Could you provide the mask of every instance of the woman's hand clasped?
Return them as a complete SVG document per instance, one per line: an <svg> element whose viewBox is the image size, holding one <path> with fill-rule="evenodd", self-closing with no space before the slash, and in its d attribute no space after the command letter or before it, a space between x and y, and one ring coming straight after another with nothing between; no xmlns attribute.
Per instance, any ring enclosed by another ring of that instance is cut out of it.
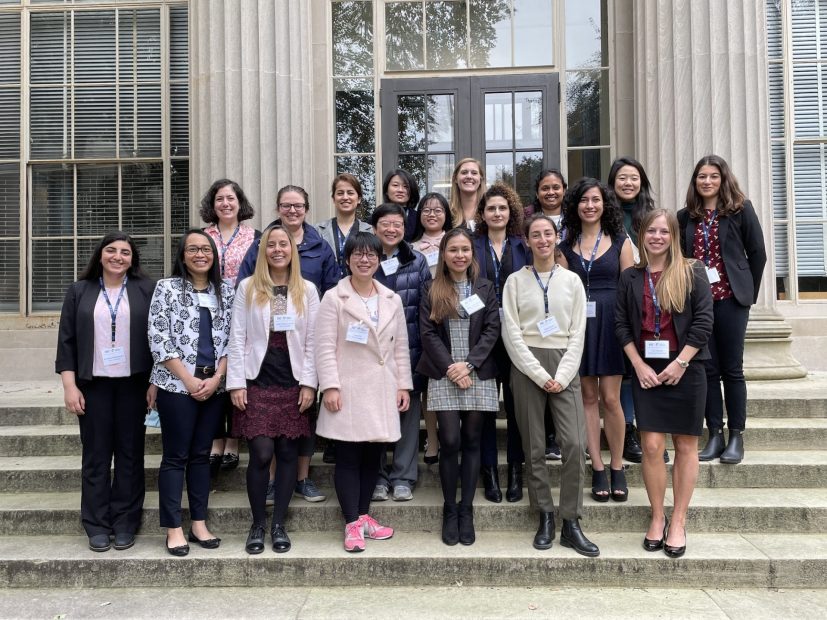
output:
<svg viewBox="0 0 827 620"><path fill-rule="evenodd" d="M190 384L191 383L185 382L185 386L189 390L191 397L199 401L205 401L213 395L217 390L220 384L220 379L218 375L215 375L207 379L201 380L194 377L192 379L192 384L195 389L191 389Z"/></svg>
<svg viewBox="0 0 827 620"><path fill-rule="evenodd" d="M678 364L677 361L673 360L666 367L656 378L663 384L672 386L677 385L685 372L685 369Z"/></svg>
<svg viewBox="0 0 827 620"><path fill-rule="evenodd" d="M561 384L553 379L549 379L544 385L543 388L546 392L551 393L558 393L562 392L563 388Z"/></svg>
<svg viewBox="0 0 827 620"><path fill-rule="evenodd" d="M458 384L461 379L469 376L471 371L465 362L453 362L448 368L446 372L446 377L453 382Z"/></svg>
<svg viewBox="0 0 827 620"><path fill-rule="evenodd" d="M635 371L640 384L643 389L649 389L661 385L661 379L649 365L642 361L633 367Z"/></svg>

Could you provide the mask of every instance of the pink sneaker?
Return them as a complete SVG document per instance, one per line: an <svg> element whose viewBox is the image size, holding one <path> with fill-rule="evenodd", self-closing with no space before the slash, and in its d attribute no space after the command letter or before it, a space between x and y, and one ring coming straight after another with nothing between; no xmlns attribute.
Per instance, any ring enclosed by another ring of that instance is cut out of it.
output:
<svg viewBox="0 0 827 620"><path fill-rule="evenodd" d="M363 534L362 522L359 520L346 524L345 528L344 549L348 552L362 552L365 548L365 542Z"/></svg>
<svg viewBox="0 0 827 620"><path fill-rule="evenodd" d="M378 523L374 518L367 514L360 516L359 520L362 526L364 534L367 538L375 540L383 540L391 538L395 531L390 527L384 526Z"/></svg>

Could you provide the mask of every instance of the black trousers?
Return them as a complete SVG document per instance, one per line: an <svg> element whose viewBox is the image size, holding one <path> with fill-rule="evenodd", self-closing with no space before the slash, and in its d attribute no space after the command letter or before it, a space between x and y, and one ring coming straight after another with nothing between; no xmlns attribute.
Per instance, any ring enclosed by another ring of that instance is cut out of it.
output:
<svg viewBox="0 0 827 620"><path fill-rule="evenodd" d="M743 306L733 298L714 302L714 319L713 332L709 341L710 359L704 361L707 375L706 420L709 429L723 428L724 404L726 404L727 426L730 430L744 430L746 421L747 392L743 369L744 344L749 314L749 307ZM723 398L720 390L723 384Z"/></svg>
<svg viewBox="0 0 827 620"><path fill-rule="evenodd" d="M372 495L380 469L380 456L388 444L375 442L347 442L336 440L336 463L334 471L334 484L340 505L346 524L357 520L360 515L368 514Z"/></svg>
<svg viewBox="0 0 827 620"><path fill-rule="evenodd" d="M145 492L144 471L144 452L146 397L149 376L143 373L123 378L96 378L80 386L85 402L85 414L78 417L82 447L82 461L81 516L82 524L88 536L119 533L136 533L140 525ZM111 471L114 456L114 477Z"/></svg>
<svg viewBox="0 0 827 620"><path fill-rule="evenodd" d="M162 435L162 457L158 481L160 526L166 528L181 527L182 519L181 501L185 477L191 520L206 520L210 484L209 455L216 427L223 410L225 394L215 394L206 401L197 401L187 394L177 394L158 389L157 406L161 421Z"/></svg>

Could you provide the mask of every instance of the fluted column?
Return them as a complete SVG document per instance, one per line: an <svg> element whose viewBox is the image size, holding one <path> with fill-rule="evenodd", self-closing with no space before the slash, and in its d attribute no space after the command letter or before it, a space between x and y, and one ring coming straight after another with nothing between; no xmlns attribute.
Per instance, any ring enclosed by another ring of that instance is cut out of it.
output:
<svg viewBox="0 0 827 620"><path fill-rule="evenodd" d="M192 156L190 188L192 197L191 221L198 222L197 203L212 181L223 176L238 181L256 208L255 225L266 224L273 218L277 188L288 183L306 186L311 182L311 148L313 140L311 86L309 4L306 0L196 0L190 3Z"/></svg>
<svg viewBox="0 0 827 620"><path fill-rule="evenodd" d="M712 152L725 158L757 211L763 229L769 257L757 304L751 309L745 352L745 373L749 379L781 379L803 377L806 373L790 352L792 328L775 309L776 292L773 256L771 187L764 2L746 0L637 0L635 4L635 70L637 151L657 191L658 203L669 208L681 209L696 160Z"/></svg>

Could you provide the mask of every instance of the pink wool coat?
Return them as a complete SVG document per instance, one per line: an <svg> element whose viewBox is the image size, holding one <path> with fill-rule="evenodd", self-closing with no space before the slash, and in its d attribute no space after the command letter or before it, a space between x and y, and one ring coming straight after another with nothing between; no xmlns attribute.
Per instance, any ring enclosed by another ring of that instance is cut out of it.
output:
<svg viewBox="0 0 827 620"><path fill-rule="evenodd" d="M405 317L400 296L374 280L379 297L378 304L379 326L375 328L369 318L364 303L351 287L350 278L346 277L324 295L317 314L316 333L316 367L321 391L333 388L340 389L342 409L334 414L321 405L316 430L318 435L332 439L351 442L396 442L400 437L399 413L396 404L397 390L413 388ZM348 326L361 322L369 327L368 343L364 344L346 341Z"/></svg>

